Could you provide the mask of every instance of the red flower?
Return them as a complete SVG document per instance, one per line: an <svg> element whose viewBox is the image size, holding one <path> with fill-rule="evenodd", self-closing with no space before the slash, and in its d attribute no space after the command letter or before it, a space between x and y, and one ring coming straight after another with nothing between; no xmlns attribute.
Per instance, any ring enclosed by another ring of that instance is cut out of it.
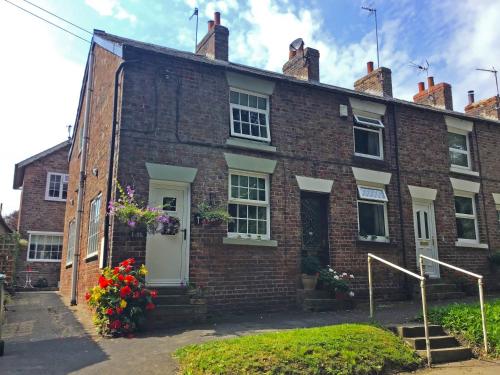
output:
<svg viewBox="0 0 500 375"><path fill-rule="evenodd" d="M133 298L136 299L138 299L140 297L140 293L137 291L136 290L133 294Z"/></svg>
<svg viewBox="0 0 500 375"><path fill-rule="evenodd" d="M158 296L158 292L156 290L152 290L150 291L150 295L152 298L156 298Z"/></svg>
<svg viewBox="0 0 500 375"><path fill-rule="evenodd" d="M135 277L131 275L129 275L125 276L125 279L124 279L126 283L134 283L136 279L135 278Z"/></svg>
<svg viewBox="0 0 500 375"><path fill-rule="evenodd" d="M112 308L108 308L106 311L106 314L111 316L112 314L113 316L113 312L114 312Z"/></svg>
<svg viewBox="0 0 500 375"><path fill-rule="evenodd" d="M131 271L132 270L132 266L128 265L125 267L125 272L127 272L127 273Z"/></svg>
<svg viewBox="0 0 500 375"><path fill-rule="evenodd" d="M85 296L85 300L88 301L91 297L90 293L86 292Z"/></svg>
<svg viewBox="0 0 500 375"><path fill-rule="evenodd" d="M114 320L114 321L110 323L110 327L111 329L118 330L121 326L121 322L118 320Z"/></svg>
<svg viewBox="0 0 500 375"><path fill-rule="evenodd" d="M148 310L153 310L155 308L155 304L151 303L147 303L145 307L147 311Z"/></svg>
<svg viewBox="0 0 500 375"><path fill-rule="evenodd" d="M114 267L113 273L116 275L120 273L120 267Z"/></svg>
<svg viewBox="0 0 500 375"><path fill-rule="evenodd" d="M116 308L116 312L117 314L121 314L123 311L123 309L119 306L117 307Z"/></svg>
<svg viewBox="0 0 500 375"><path fill-rule="evenodd" d="M119 274L118 277L119 281L122 281L123 282L125 278L125 276L121 274Z"/></svg>
<svg viewBox="0 0 500 375"><path fill-rule="evenodd" d="M126 260L125 260L118 264L121 266L125 267L129 265L128 259Z"/></svg>
<svg viewBox="0 0 500 375"><path fill-rule="evenodd" d="M142 290L141 291L141 295L144 296L149 292L145 289L144 289Z"/></svg>
<svg viewBox="0 0 500 375"><path fill-rule="evenodd" d="M129 262L127 263L131 264L135 264L135 259L134 258L130 258L126 260Z"/></svg>
<svg viewBox="0 0 500 375"><path fill-rule="evenodd" d="M131 292L131 288L127 285L120 289L120 294L121 298L124 298L128 296Z"/></svg>
<svg viewBox="0 0 500 375"><path fill-rule="evenodd" d="M100 288L105 289L109 284L109 282L102 274L99 278L99 284Z"/></svg>

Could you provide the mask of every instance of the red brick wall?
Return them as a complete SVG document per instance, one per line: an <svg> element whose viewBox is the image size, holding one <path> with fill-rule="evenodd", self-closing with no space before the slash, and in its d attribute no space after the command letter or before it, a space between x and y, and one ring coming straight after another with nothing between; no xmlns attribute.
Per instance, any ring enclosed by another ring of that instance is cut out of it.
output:
<svg viewBox="0 0 500 375"><path fill-rule="evenodd" d="M69 147L65 147L44 157L32 163L25 167L24 176L19 214L18 229L22 238L29 239L28 231L61 232L62 234L64 228L65 202L45 200L47 177L48 172L64 173L68 173L68 151ZM27 248L24 248L19 252L16 270L16 279L17 283L23 285L24 283L25 274L19 272L26 270L28 266L38 273L33 276L33 284L40 278L45 278L48 282L50 286L57 286L59 279L60 262L55 262L27 261Z"/></svg>
<svg viewBox="0 0 500 375"><path fill-rule="evenodd" d="M80 242L80 255L77 294L78 302L84 301L84 295L88 288L96 284L100 271L98 257L87 258L87 241L89 216L89 209L91 202L98 194L102 194L100 211L99 242L100 248L104 230L104 220L106 213L106 193L108 177L108 171L109 149L112 119L114 87L114 74L120 63L119 58L97 46L94 50L95 55L94 80L89 127L88 156L85 170L87 177L85 184ZM66 266L66 259L68 243L69 223L76 218L77 200L77 192L79 181L80 155L79 150L79 138L75 142L69 165L70 174L67 205L64 225L65 233L61 274L61 292L66 298L70 299L72 266ZM83 127L84 111L85 105L83 105L78 122L79 127ZM95 167L98 172L96 177L92 172Z"/></svg>

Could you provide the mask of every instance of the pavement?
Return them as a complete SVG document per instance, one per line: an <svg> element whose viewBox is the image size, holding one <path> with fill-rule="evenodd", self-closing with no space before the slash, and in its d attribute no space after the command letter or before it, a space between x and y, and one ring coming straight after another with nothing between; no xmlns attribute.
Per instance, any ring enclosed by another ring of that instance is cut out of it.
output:
<svg viewBox="0 0 500 375"><path fill-rule="evenodd" d="M213 322L195 326L142 333L131 339L125 338L110 339L101 337L96 334L88 311L85 306L68 307L57 292L23 292L15 295L9 305L2 336L5 341L5 355L0 358L0 375L17 374L114 374L118 372L122 375L139 373L154 374L176 374L178 365L171 355L176 349L185 345L216 339L238 336L261 332L353 322L369 322L368 307L364 304L352 311L309 313L290 311L278 313L236 315L220 317L217 324ZM500 362L477 360L471 360L417 371L418 375L458 375L462 374L475 375L500 374ZM382 325L411 322L420 311L420 304L412 302L399 302L395 303L381 303L376 306L375 320Z"/></svg>

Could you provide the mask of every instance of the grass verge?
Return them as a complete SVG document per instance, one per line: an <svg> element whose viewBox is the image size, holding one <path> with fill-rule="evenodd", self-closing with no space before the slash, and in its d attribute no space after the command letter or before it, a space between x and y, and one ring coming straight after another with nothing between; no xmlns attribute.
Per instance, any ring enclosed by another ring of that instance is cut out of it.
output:
<svg viewBox="0 0 500 375"><path fill-rule="evenodd" d="M440 324L451 332L460 336L476 349L477 352L481 352L483 344L483 340L482 323L479 304L460 304L456 303L443 307L437 307L429 310L429 318L432 323ZM491 355L500 359L500 298L489 302L485 304L486 312L486 319L489 349Z"/></svg>
<svg viewBox="0 0 500 375"><path fill-rule="evenodd" d="M299 329L212 341L207 343L187 346L176 351L173 356L179 360L181 373L193 375L200 374L336 374L340 375L359 374L381 374L396 370L408 370L417 368L422 360L397 337L388 331L370 325L344 324L340 325L313 328Z"/></svg>

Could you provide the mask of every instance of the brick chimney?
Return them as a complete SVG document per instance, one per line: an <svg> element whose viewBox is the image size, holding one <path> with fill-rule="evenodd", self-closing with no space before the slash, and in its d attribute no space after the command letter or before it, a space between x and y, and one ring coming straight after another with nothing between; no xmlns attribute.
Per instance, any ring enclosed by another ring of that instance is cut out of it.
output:
<svg viewBox="0 0 500 375"><path fill-rule="evenodd" d="M360 91L385 97L393 97L392 86L392 73L390 69L384 67L380 67L374 70L374 66L372 61L367 62L367 74L363 77L359 79L354 83L354 87L356 91Z"/></svg>
<svg viewBox="0 0 500 375"><path fill-rule="evenodd" d="M424 82L419 82L418 86L420 91L412 97L415 103L428 105L449 110L453 110L452 89L450 84L442 82L435 85L434 83L434 79L432 76L428 78L428 88L426 91Z"/></svg>
<svg viewBox="0 0 500 375"><path fill-rule="evenodd" d="M214 12L214 20L208 21L208 31L204 38L199 42L196 48L196 54L202 55L212 59L228 61L228 44L229 30L220 24L220 12Z"/></svg>
<svg viewBox="0 0 500 375"><path fill-rule="evenodd" d="M470 90L468 93L468 103L465 107L464 110L466 114L487 118L498 120L500 120L500 99L496 96L481 100L476 102L474 98L474 91Z"/></svg>
<svg viewBox="0 0 500 375"><path fill-rule="evenodd" d="M320 54L318 50L311 48L304 48L303 40L299 38L292 43L289 48L289 60L284 64L282 69L284 74L303 80L310 81L319 81L319 60Z"/></svg>

